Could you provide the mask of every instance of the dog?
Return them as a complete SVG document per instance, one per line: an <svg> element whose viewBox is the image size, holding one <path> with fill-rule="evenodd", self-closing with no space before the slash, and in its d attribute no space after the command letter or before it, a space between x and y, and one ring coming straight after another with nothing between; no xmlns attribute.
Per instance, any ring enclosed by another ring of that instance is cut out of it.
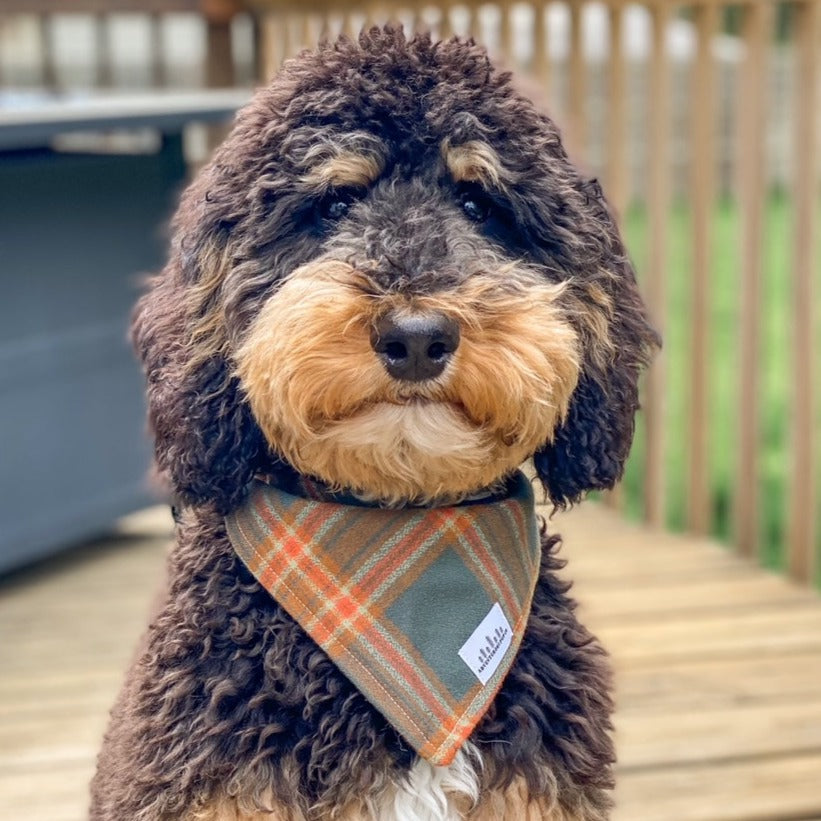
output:
<svg viewBox="0 0 821 821"><path fill-rule="evenodd" d="M622 241L600 188L570 163L557 130L471 40L438 42L388 26L322 45L290 61L238 116L232 133L184 194L174 222L170 261L135 308L133 339L144 366L157 465L175 492L179 510L166 599L153 620L112 713L92 787L91 821L431 821L519 819L605 821L612 806L611 674L605 651L578 621L567 583L559 578L558 536L540 528L517 467L529 460L555 509L575 503L590 489L610 488L620 478L633 435L640 373L657 345ZM352 589L377 575L389 605L347 601ZM499 595L485 615L470 595L508 582L522 595ZM440 673L468 692L469 710L437 691ZM319 563L312 540L324 551L319 582L300 563ZM405 592L421 584L420 604L408 607ZM495 559L484 554L485 541L501 544ZM354 658L365 634L375 643ZM460 648L443 656L429 646Z"/></svg>

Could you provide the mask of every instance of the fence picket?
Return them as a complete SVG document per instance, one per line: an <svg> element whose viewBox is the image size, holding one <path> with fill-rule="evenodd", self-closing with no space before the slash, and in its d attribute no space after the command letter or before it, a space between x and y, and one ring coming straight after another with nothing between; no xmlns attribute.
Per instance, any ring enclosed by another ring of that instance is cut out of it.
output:
<svg viewBox="0 0 821 821"><path fill-rule="evenodd" d="M658 330L664 335L667 307L666 268L671 187L670 172L670 139L671 91L670 72L666 51L666 32L671 10L667 4L652 6L652 54L649 68L651 105L649 120L648 153L648 188L647 203L649 240L646 291L650 313ZM656 358L648 373L645 388L646 443L644 489L645 519L652 525L663 526L665 520L666 486L665 455L666 356L663 352Z"/></svg>
<svg viewBox="0 0 821 821"><path fill-rule="evenodd" d="M692 226L693 260L692 285L689 449L689 473L687 523L690 530L701 535L706 534L710 528L708 387L709 375L710 331L709 315L713 209L715 190L716 135L715 124L717 73L712 54L712 45L718 26L718 8L714 4L695 8L695 21L698 37L698 46L692 80L691 138Z"/></svg>
<svg viewBox="0 0 821 821"><path fill-rule="evenodd" d="M628 167L627 136L627 107L628 103L626 62L623 50L623 8L618 5L608 7L608 36L609 44L607 96L609 136L607 142L605 173L605 192L618 221L623 228L628 205L628 194L627 171ZM604 496L605 503L612 508L621 509L625 501L622 485L618 485Z"/></svg>
<svg viewBox="0 0 821 821"><path fill-rule="evenodd" d="M547 18L548 8L546 2L538 2L534 10L533 51L533 58L531 68L532 73L546 93L548 100L550 100L551 69L547 35Z"/></svg>
<svg viewBox="0 0 821 821"><path fill-rule="evenodd" d="M149 14L149 44L150 52L149 57L151 82L157 87L162 87L168 84L168 74L165 60L163 34L163 17L161 13L156 11Z"/></svg>
<svg viewBox="0 0 821 821"><path fill-rule="evenodd" d="M58 87L58 74L55 59L53 19L51 14L44 13L38 16L38 30L40 50L40 59L42 83L44 87L52 89Z"/></svg>
<svg viewBox="0 0 821 821"><path fill-rule="evenodd" d="M587 141L586 103L587 99L587 68L584 55L583 9L581 3L571 3L570 8L570 31L569 35L570 47L568 70L567 103L567 129L572 148L577 157L584 157Z"/></svg>
<svg viewBox="0 0 821 821"><path fill-rule="evenodd" d="M739 422L735 511L735 539L738 549L745 555L752 556L758 552L759 540L759 365L761 310L762 251L761 247L765 193L764 159L766 62L769 39L772 28L772 6L765 3L748 3L744 8L743 35L746 53L740 80L740 109L738 123L739 182L741 215L739 352Z"/></svg>
<svg viewBox="0 0 821 821"><path fill-rule="evenodd" d="M795 215L794 222L793 311L793 409L791 434L792 470L790 485L789 533L787 563L790 576L802 582L812 581L815 573L815 455L818 447L814 430L813 384L814 324L813 280L816 256L813 228L816 224L818 167L815 153L818 143L817 114L818 110L819 34L819 3L802 2L795 5L795 22L797 58L794 76L795 111L793 161Z"/></svg>

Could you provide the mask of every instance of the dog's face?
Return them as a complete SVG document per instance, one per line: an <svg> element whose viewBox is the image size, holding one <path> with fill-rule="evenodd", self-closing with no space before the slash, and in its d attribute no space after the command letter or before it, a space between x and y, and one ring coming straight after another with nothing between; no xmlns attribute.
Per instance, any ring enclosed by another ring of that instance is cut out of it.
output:
<svg viewBox="0 0 821 821"><path fill-rule="evenodd" d="M221 510L236 505L253 473L281 460L301 472L389 503L459 497L493 484L531 455L555 504L574 500L587 489L609 487L620 475L632 437L638 373L654 343L622 243L596 183L586 181L568 161L554 126L492 69L480 47L454 42L434 46L424 37L407 42L399 31L374 29L357 43L341 42L296 59L242 112L231 136L187 193L178 212L173 260L138 307L134 335L146 366L158 462L189 501L214 501Z"/></svg>

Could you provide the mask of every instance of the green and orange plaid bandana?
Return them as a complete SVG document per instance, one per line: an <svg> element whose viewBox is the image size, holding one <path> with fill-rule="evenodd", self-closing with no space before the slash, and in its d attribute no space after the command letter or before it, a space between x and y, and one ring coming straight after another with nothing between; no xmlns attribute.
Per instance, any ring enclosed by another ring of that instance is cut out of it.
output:
<svg viewBox="0 0 821 821"><path fill-rule="evenodd" d="M318 500L296 495L256 480L248 501L225 520L233 548L251 572L422 757L437 765L448 765L490 705L513 662L524 633L539 569L540 544L531 485L521 472L511 477L506 495L448 507L387 510L329 497Z"/></svg>

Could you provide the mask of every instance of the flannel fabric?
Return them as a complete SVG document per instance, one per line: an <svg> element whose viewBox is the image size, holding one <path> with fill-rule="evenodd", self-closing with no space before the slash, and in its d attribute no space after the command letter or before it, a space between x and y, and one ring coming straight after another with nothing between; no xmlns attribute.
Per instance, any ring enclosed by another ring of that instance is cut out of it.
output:
<svg viewBox="0 0 821 821"><path fill-rule="evenodd" d="M233 548L251 572L421 756L438 765L448 765L488 708L513 662L524 632L539 570L540 542L531 485L522 473L512 476L505 495L449 507L386 509L338 501L327 495L312 500L256 480L247 502L225 520Z"/></svg>

